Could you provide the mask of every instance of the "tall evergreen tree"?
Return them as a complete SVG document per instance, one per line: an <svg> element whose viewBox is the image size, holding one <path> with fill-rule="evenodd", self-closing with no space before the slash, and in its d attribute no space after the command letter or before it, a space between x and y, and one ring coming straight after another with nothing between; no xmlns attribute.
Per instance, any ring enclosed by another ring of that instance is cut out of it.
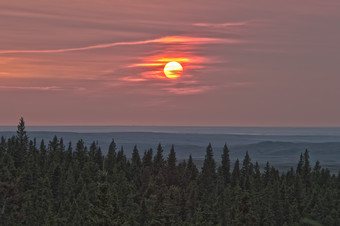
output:
<svg viewBox="0 0 340 226"><path fill-rule="evenodd" d="M296 174L303 175L304 160L304 158L302 154L301 152L300 157L297 168L296 169Z"/></svg>
<svg viewBox="0 0 340 226"><path fill-rule="evenodd" d="M135 183L137 185L135 186L140 186L140 177L142 168L142 164L138 149L137 150L137 146L135 144L133 151L131 161L131 177Z"/></svg>
<svg viewBox="0 0 340 226"><path fill-rule="evenodd" d="M306 189L306 191L310 188L311 182L311 168L309 158L309 153L307 149L306 149L303 156L304 158L303 175L303 181L305 185Z"/></svg>
<svg viewBox="0 0 340 226"><path fill-rule="evenodd" d="M191 154L190 153L189 157L186 170L186 176L189 181L193 181L196 180L197 177L199 173L197 168L193 161Z"/></svg>
<svg viewBox="0 0 340 226"><path fill-rule="evenodd" d="M81 139L77 142L76 147L76 149L74 153L75 157L79 163L80 169L83 169L84 166L86 161L87 161L88 155L87 147L85 145L83 140Z"/></svg>
<svg viewBox="0 0 340 226"><path fill-rule="evenodd" d="M250 157L247 150L244 158L242 167L241 172L241 185L243 189L249 190L250 188L250 177L252 174L253 168Z"/></svg>
<svg viewBox="0 0 340 226"><path fill-rule="evenodd" d="M176 155L173 144L170 151L170 152L167 159L166 168L166 181L168 186L173 185L177 185L178 181L178 177L176 167L176 161L177 163Z"/></svg>
<svg viewBox="0 0 340 226"><path fill-rule="evenodd" d="M94 160L100 170L103 170L103 162L104 160L102 152L100 147L97 147L96 152L95 150Z"/></svg>
<svg viewBox="0 0 340 226"><path fill-rule="evenodd" d="M25 128L25 123L23 117L21 117L19 123L17 127L17 139L20 150L21 148L24 151L26 151L28 143L28 137Z"/></svg>
<svg viewBox="0 0 340 226"><path fill-rule="evenodd" d="M216 165L215 161L213 157L213 152L211 144L210 143L206 149L206 153L205 158L202 169L200 180L200 186L201 190L203 190L209 193L213 192L216 188L216 181L217 177L216 172Z"/></svg>
<svg viewBox="0 0 340 226"><path fill-rule="evenodd" d="M240 170L239 162L238 158L235 162L233 170L231 177L231 185L234 187L239 185L240 181L240 173L241 175Z"/></svg>
<svg viewBox="0 0 340 226"><path fill-rule="evenodd" d="M161 169L164 168L165 163L166 163L163 157L163 149L161 145L162 144L158 144L157 150L156 154L154 158L153 165L154 175L158 175L156 174L160 173Z"/></svg>
<svg viewBox="0 0 340 226"><path fill-rule="evenodd" d="M117 154L116 153L116 142L115 144L114 139L112 139L111 144L110 142L108 153L104 163L104 170L111 176L113 174L113 170L114 166L116 163Z"/></svg>
<svg viewBox="0 0 340 226"><path fill-rule="evenodd" d="M28 146L28 137L25 128L25 123L23 118L21 116L19 123L17 127L17 136L16 134L17 147L14 153L14 161L16 168L20 168L23 167L24 163L24 160Z"/></svg>
<svg viewBox="0 0 340 226"><path fill-rule="evenodd" d="M226 144L225 144L223 149L222 160L221 165L218 170L219 174L223 179L223 181L224 185L225 185L231 182L230 164L229 150Z"/></svg>

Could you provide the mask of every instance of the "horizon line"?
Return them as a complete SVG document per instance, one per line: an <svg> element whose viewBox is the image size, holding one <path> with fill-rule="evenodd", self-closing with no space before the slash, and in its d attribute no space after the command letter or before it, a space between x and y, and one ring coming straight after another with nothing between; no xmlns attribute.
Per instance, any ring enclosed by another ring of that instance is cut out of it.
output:
<svg viewBox="0 0 340 226"><path fill-rule="evenodd" d="M25 127L77 127L198 127L207 128L211 127L216 128L227 128L225 127L234 128L340 128L340 125L331 126L303 125L296 125L298 126L293 125L283 126L279 125L267 126L245 125L223 125L219 126L215 125L27 125L26 123ZM17 127L17 123L16 125L0 125L0 127Z"/></svg>

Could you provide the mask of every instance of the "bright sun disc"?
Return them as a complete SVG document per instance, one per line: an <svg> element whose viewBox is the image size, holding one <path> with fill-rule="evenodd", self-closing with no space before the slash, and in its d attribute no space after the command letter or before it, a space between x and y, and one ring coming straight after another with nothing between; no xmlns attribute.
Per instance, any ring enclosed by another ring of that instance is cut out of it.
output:
<svg viewBox="0 0 340 226"><path fill-rule="evenodd" d="M171 79L175 79L179 77L180 77L181 74L183 70L183 68L180 63L173 61L168 63L167 63L164 68L164 74L165 74L167 78Z"/></svg>

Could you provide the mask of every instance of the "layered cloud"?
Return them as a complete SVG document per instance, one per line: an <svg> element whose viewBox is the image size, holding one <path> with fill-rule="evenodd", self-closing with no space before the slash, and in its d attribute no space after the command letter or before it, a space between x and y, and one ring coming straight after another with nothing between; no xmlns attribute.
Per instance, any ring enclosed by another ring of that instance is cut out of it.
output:
<svg viewBox="0 0 340 226"><path fill-rule="evenodd" d="M311 125L339 125L340 108L337 104L339 93L339 74L338 59L340 34L336 28L340 22L339 4L331 0L272 1L266 0L254 4L250 1L225 1L213 0L208 4L203 0L193 2L174 0L169 5L157 0L143 1L119 0L115 1L100 0L66 1L16 0L18 1L0 1L0 106L7 106L0 112L0 124L15 124L20 116L29 115L31 124L150 124L225 125L278 125ZM170 61L180 62L183 67L182 77L176 79L167 79L163 71L165 64Z"/></svg>
<svg viewBox="0 0 340 226"><path fill-rule="evenodd" d="M0 54L26 53L60 53L78 51L82 51L107 48L118 46L133 45L140 45L153 43L170 44L176 44L178 43L183 44L187 44L191 45L193 44L216 43L241 43L241 41L237 40L230 39L212 38L197 37L181 36L169 36L155 39L139 41L123 42L117 42L101 44L97 44L83 47L78 47L58 49L36 50L0 50Z"/></svg>

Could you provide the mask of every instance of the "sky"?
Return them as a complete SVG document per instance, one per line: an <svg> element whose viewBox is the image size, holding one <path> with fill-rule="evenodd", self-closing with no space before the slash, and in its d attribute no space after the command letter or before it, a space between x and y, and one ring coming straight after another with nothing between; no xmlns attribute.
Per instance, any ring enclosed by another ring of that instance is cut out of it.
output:
<svg viewBox="0 0 340 226"><path fill-rule="evenodd" d="M336 0L289 0L285 1L257 0L233 1L227 0L215 1L197 0L193 1L129 0L72 0L49 1L41 0L15 0L11 1L0 1L0 125L16 125L20 117L24 117L27 125L127 125L194 126L340 126L340 43L340 2ZM184 69L178 78L167 78L163 71L165 64L172 61L179 62Z"/></svg>

